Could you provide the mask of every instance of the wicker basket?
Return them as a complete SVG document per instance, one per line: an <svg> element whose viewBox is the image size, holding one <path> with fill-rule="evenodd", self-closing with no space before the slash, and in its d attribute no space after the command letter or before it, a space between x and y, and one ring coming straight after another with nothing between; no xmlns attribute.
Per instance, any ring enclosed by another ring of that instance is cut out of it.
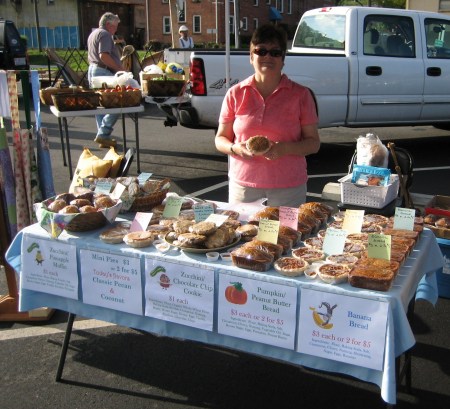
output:
<svg viewBox="0 0 450 409"><path fill-rule="evenodd" d="M145 95L156 97L173 96L177 96L181 95L184 91L186 84L185 76L180 74L170 74L162 76L158 74L147 74L141 73L141 85L142 91Z"/></svg>
<svg viewBox="0 0 450 409"><path fill-rule="evenodd" d="M60 111L66 111L89 110L96 109L99 105L99 96L96 92L88 91L78 91L71 93L56 93L51 96L54 104L56 108Z"/></svg>
<svg viewBox="0 0 450 409"><path fill-rule="evenodd" d="M70 87L48 87L40 90L39 93L42 104L47 105L53 105L53 102L52 95L57 94L55 93L62 94L70 94L74 93L74 89L76 91L81 91L83 87L78 87L74 88Z"/></svg>
<svg viewBox="0 0 450 409"><path fill-rule="evenodd" d="M136 197L129 211L132 212L141 212L150 211L154 207L160 205L166 197L166 196L169 191L170 179L165 178L160 181L156 190L152 193L145 195Z"/></svg>
<svg viewBox="0 0 450 409"><path fill-rule="evenodd" d="M107 219L101 211L89 213L81 213L73 218L70 223L66 225L65 230L75 232L80 232L94 230L98 228L102 227L107 223Z"/></svg>
<svg viewBox="0 0 450 409"><path fill-rule="evenodd" d="M129 107L138 106L141 102L142 98L142 94L140 89L134 89L132 90L101 90L97 91L99 98L99 104L106 108L112 108Z"/></svg>

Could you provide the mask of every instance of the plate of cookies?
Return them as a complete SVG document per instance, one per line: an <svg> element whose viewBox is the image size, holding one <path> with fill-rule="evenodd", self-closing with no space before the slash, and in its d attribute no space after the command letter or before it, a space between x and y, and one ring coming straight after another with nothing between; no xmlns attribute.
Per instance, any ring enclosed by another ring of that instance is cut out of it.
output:
<svg viewBox="0 0 450 409"><path fill-rule="evenodd" d="M240 235L236 233L235 229L229 227L225 225L217 227L214 222L204 221L200 222L188 221L183 221L183 223L175 224L174 230L168 233L164 236L164 240L172 246L174 246L186 252L204 254L208 252L225 250L239 243L240 239Z"/></svg>

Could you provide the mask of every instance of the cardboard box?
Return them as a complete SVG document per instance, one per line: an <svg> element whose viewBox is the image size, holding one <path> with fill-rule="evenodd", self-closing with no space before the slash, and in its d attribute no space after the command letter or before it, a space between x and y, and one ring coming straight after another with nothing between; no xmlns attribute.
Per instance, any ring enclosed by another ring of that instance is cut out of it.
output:
<svg viewBox="0 0 450 409"><path fill-rule="evenodd" d="M341 190L341 199L342 203L379 209L383 208L397 197L399 189L399 180L397 175L391 175L390 182L387 186L363 186L355 184L351 182L352 176L351 174L339 179Z"/></svg>
<svg viewBox="0 0 450 409"><path fill-rule="evenodd" d="M440 248L444 258L444 264L443 269L437 272L438 293L440 297L450 298L450 240L441 239L437 239Z"/></svg>

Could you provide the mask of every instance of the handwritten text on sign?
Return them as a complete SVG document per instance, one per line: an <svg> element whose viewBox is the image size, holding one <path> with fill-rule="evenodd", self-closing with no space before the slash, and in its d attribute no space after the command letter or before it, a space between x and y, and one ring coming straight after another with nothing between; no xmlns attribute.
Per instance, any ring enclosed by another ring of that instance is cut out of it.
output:
<svg viewBox="0 0 450 409"><path fill-rule="evenodd" d="M133 257L129 257L97 251L86 250L82 249L80 253L81 276L82 278L83 300L85 303L104 307L135 314L142 315L142 291L140 267L140 262L139 258Z"/></svg>
<svg viewBox="0 0 450 409"><path fill-rule="evenodd" d="M76 255L76 246L54 241L38 239L28 235L24 235L22 246L22 253L23 265L20 283L21 288L27 289L74 299L78 299L78 281Z"/></svg>
<svg viewBox="0 0 450 409"><path fill-rule="evenodd" d="M224 274L219 274L218 317L218 332L220 333L289 349L294 349L296 321L297 288L288 286Z"/></svg>
<svg viewBox="0 0 450 409"><path fill-rule="evenodd" d="M381 301L342 295L309 289L302 289L299 320L298 341L298 352L377 370L382 370L386 336L387 317L389 304Z"/></svg>
<svg viewBox="0 0 450 409"><path fill-rule="evenodd" d="M213 327L214 295L214 274L212 270L194 266L189 266L161 260L155 260L147 258L145 262L145 315L156 318L206 330L212 331Z"/></svg>

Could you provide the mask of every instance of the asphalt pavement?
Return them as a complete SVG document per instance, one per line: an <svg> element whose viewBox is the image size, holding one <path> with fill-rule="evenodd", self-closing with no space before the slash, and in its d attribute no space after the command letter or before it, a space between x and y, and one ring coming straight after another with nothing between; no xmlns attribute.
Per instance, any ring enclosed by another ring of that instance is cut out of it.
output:
<svg viewBox="0 0 450 409"><path fill-rule="evenodd" d="M49 320L32 322L0 322L0 402L2 408L38 409L57 408L77 409L98 408L118 409L159 408L165 409L216 408L227 409L250 408L254 409L315 408L384 408L379 387L352 378L290 365L254 355L184 340L161 337L83 317L77 317L72 336L61 383L54 381L68 313L56 310ZM412 328L417 340L412 352L412 391L408 394L403 386L399 387L397 408L445 408L450 407L450 299L441 297L435 306L423 301L417 301ZM226 200L226 161L222 156L193 152L185 157L184 167L180 174L169 173L180 164L169 157L171 153L158 150L159 155L155 155L155 148L149 135L153 132L164 132L163 118L154 107L147 107L140 120L141 140L141 159L144 169L158 169L158 175L171 176L174 181L173 189L182 194L205 190L217 200ZM55 186L58 192L65 191L69 185L68 170L63 166L57 122L44 106L42 114L43 125L48 127ZM95 123L92 118L70 122L72 154L75 163L83 147L87 146L100 155L103 151L94 145ZM209 168L207 178L205 169L196 169L193 160L200 154ZM5 277L0 275L0 294L7 294ZM133 125L127 125L129 139L133 141ZM134 162L130 174L135 174L137 166Z"/></svg>

